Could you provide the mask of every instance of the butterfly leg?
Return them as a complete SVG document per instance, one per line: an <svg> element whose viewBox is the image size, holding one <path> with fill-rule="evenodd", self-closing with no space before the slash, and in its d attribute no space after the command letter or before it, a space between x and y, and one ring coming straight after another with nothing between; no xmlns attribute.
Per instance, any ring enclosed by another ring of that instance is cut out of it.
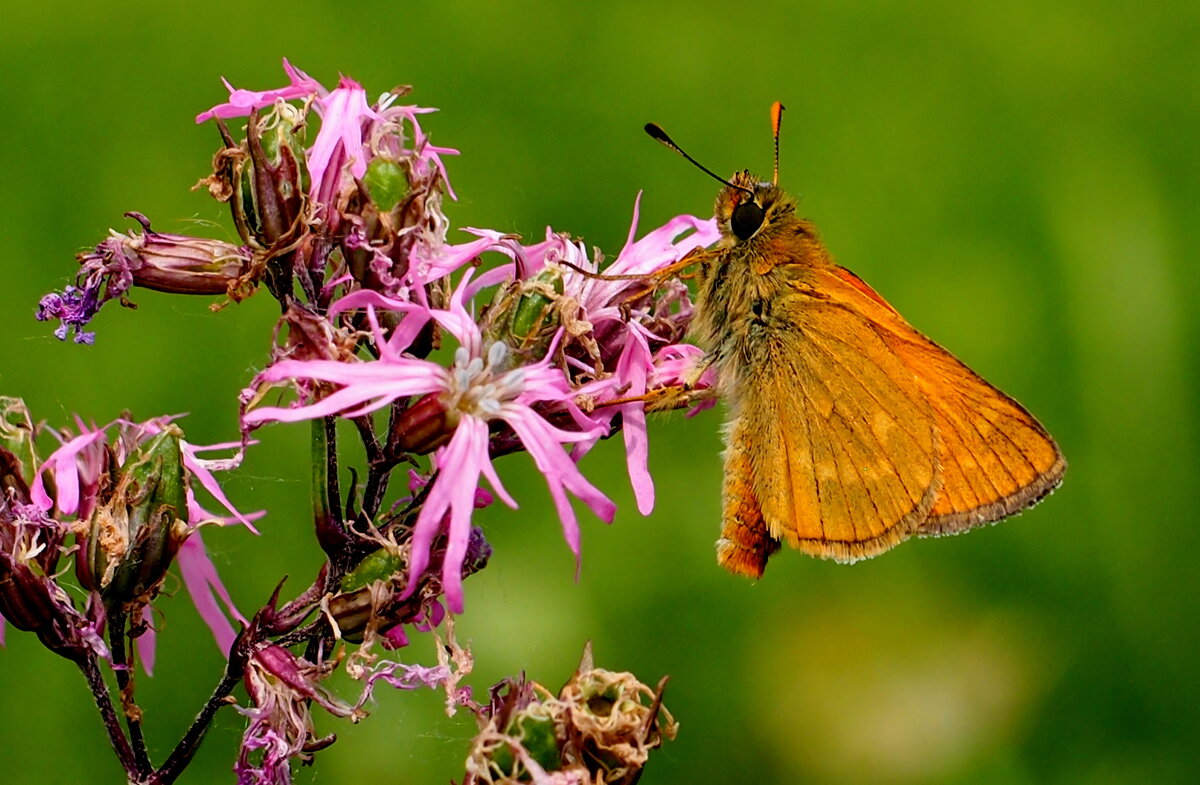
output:
<svg viewBox="0 0 1200 785"><path fill-rule="evenodd" d="M629 403L642 402L647 413L667 411L684 408L689 408L715 399L718 395L718 388L711 386L699 387L700 380L716 360L716 355L711 353L704 356L688 369L681 382L654 387L639 395L617 398L593 404L594 407L622 405Z"/></svg>
<svg viewBox="0 0 1200 785"><path fill-rule="evenodd" d="M715 388L701 388L693 389L686 385L669 385L649 390L639 399L645 401L645 409L648 413L666 411L692 407L710 400L718 396Z"/></svg>
<svg viewBox="0 0 1200 785"><path fill-rule="evenodd" d="M717 562L730 572L757 579L762 575L769 557L780 548L780 542L771 537L753 489L748 435L738 419L732 425L725 457L723 497L723 524L720 538L717 542Z"/></svg>

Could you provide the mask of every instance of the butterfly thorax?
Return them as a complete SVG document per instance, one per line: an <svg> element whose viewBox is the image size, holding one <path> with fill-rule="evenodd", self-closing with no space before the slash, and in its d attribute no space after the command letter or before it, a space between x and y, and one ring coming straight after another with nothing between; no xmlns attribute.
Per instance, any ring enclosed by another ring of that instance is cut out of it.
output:
<svg viewBox="0 0 1200 785"><path fill-rule="evenodd" d="M730 185L719 191L715 206L715 217L721 234L716 255L699 269L695 317L691 333L714 354L724 383L732 383L756 347L767 338L789 328L793 321L787 313L788 301L816 265L830 264L829 256L819 241L814 225L796 215L796 201L779 187L745 171L735 174Z"/></svg>

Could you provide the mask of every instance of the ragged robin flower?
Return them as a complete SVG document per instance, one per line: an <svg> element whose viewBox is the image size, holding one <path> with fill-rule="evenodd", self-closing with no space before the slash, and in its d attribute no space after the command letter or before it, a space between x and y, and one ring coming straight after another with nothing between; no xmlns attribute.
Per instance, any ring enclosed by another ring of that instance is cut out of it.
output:
<svg viewBox="0 0 1200 785"><path fill-rule="evenodd" d="M339 303L335 310L365 305L379 359L365 362L342 362L323 360L277 362L259 375L259 384L290 380L317 381L336 387L336 391L307 405L290 408L258 407L244 414L243 421L252 428L268 421L294 422L335 414L360 416L404 397L436 395L451 437L434 451L432 460L436 473L414 525L407 591L412 591L429 561L430 547L448 513L447 533L449 540L442 579L450 609L459 613L463 608L461 570L468 543L476 490L481 478L486 478L500 499L510 506L517 506L496 475L489 452L489 428L493 422L507 425L530 454L546 481L561 519L566 540L578 558L580 530L566 493L579 497L603 520L610 520L616 508L582 474L561 447L598 435L600 426L590 424L574 402L574 392L563 373L547 361L510 368L508 347L500 341L485 345L479 328L462 301L472 279L468 270L444 311L362 292ZM457 340L454 364L450 367L404 355L409 340L431 320ZM389 339L384 335L376 315L376 307L402 310L405 319ZM547 412L556 412L577 425L573 431L549 422Z"/></svg>

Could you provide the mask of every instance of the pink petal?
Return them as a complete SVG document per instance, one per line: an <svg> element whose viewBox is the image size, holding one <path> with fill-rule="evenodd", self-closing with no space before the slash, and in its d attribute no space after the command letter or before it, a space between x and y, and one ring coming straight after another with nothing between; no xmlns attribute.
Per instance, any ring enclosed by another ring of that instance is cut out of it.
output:
<svg viewBox="0 0 1200 785"><path fill-rule="evenodd" d="M321 126L316 139L306 155L311 180L310 195L322 194L323 181L328 177L340 177L340 171L330 171L330 164L339 158L337 154L339 145L350 165L350 171L353 177L360 178L365 174L367 163L362 141L363 120L378 119L378 115L368 104L363 86L343 76L337 88L327 96L318 100L323 112Z"/></svg>
<svg viewBox="0 0 1200 785"><path fill-rule="evenodd" d="M472 417L463 417L448 444L437 451L434 459L438 469L413 529L408 581L403 597L410 596L416 588L419 579L429 566L430 548L437 533L441 530L446 513L450 512L450 536L452 541L457 534L456 529L465 531L459 553L457 579L449 569L450 558L448 553L443 569L443 585L449 605L454 612L461 612L463 605L461 586L461 563L469 531L469 520L483 464L487 461L487 425Z"/></svg>
<svg viewBox="0 0 1200 785"><path fill-rule="evenodd" d="M222 654L227 657L236 635L235 631L217 602L217 597L221 599L229 616L246 625L246 620L239 612L221 581L197 530L192 533L185 541L178 554L178 561L183 580L197 610L212 632L217 645Z"/></svg>
<svg viewBox="0 0 1200 785"><path fill-rule="evenodd" d="M639 512L648 516L653 509L655 498L654 484L648 468L648 439L644 401L638 401L621 405L624 439L626 450L628 470ZM622 385L628 385L626 395L631 397L643 395L646 391L646 382L649 371L653 369L649 346L645 337L632 323L616 369L616 376Z"/></svg>
<svg viewBox="0 0 1200 785"><path fill-rule="evenodd" d="M312 404L298 407L260 407L244 414L243 423L252 426L268 421L296 422L339 413L355 416L377 409L400 397L425 394L446 388L448 370L431 362L409 358L400 358L394 361L379 360L366 362L347 363L325 360L302 361L288 360L277 363L260 374L260 378L271 382L289 379L315 379L344 385L341 389Z"/></svg>
<svg viewBox="0 0 1200 785"><path fill-rule="evenodd" d="M556 429L527 407L510 406L505 408L503 417L513 428L546 480L548 487L562 523L565 538L578 560L580 540L578 525L572 508L563 490L568 490L587 505L602 520L611 523L616 510L616 505L585 479L574 463L563 451L557 437Z"/></svg>
<svg viewBox="0 0 1200 785"><path fill-rule="evenodd" d="M142 620L146 630L135 641L138 656L138 660L144 672L149 676L153 675L156 658L156 641L157 633L153 625L153 618L151 606L147 604L142 607Z"/></svg>
<svg viewBox="0 0 1200 785"><path fill-rule="evenodd" d="M443 470L448 468L457 473L464 467L466 476L475 478L470 483L458 481L453 486L447 548L442 569L442 582L448 607L455 613L462 613L464 605L462 582L463 563L469 543L471 531L471 522L479 473L490 463L487 451L488 428L485 422L473 417L465 417L458 425L454 438L465 432L463 449L474 462L468 467L456 461L442 464Z"/></svg>
<svg viewBox="0 0 1200 785"><path fill-rule="evenodd" d="M77 456L83 449L104 438L105 434L104 429L96 429L81 434L64 443L49 456L40 468L31 491L32 500L41 508L48 511L56 504L59 510L65 514L73 514L78 511L80 503L79 471L77 465ZM48 468L53 472L57 491L57 502L52 502L45 488L44 473Z"/></svg>
<svg viewBox="0 0 1200 785"><path fill-rule="evenodd" d="M190 473L212 497L252 532L259 533L253 525L250 517L244 515L233 506L209 469L195 454L197 450L216 448L218 446L206 447L199 447L183 442L183 462L185 467ZM266 512L260 512L251 517L261 517ZM241 447L240 443L231 446ZM199 521L190 521L195 524Z"/></svg>
<svg viewBox="0 0 1200 785"><path fill-rule="evenodd" d="M518 505L502 484L490 460L482 464L482 473L502 501L512 509L517 509ZM475 508L481 509L491 504L491 498L484 488L478 488L476 494Z"/></svg>
<svg viewBox="0 0 1200 785"><path fill-rule="evenodd" d="M321 85L293 66L285 58L283 62L291 83L286 87L263 91L252 91L234 88L227 80L221 78L230 94L230 100L198 115L194 121L199 124L215 117L226 118L249 116L252 110L273 105L277 99L287 100L305 98L311 95L321 95L326 92Z"/></svg>

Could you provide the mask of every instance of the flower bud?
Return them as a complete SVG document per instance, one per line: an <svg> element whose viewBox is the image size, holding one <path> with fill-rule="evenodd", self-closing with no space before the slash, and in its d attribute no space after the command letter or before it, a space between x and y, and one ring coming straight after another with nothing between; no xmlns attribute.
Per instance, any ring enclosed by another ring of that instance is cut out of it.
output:
<svg viewBox="0 0 1200 785"><path fill-rule="evenodd" d="M400 202L407 193L409 187L408 178L403 168L398 162L377 156L370 163L363 178L363 183L372 201L380 213L390 213Z"/></svg>
<svg viewBox="0 0 1200 785"><path fill-rule="evenodd" d="M39 302L36 318L40 321L57 320L61 323L54 333L62 341L74 330L76 343L90 344L94 341L94 334L83 329L106 302L116 299L128 307L135 307L125 296L134 285L170 293L210 295L223 294L237 301L249 296L257 282L252 275L252 253L248 248L217 240L153 232L148 219L139 212L125 214L142 224L142 230L122 234L114 231L91 251L79 255L80 268L75 284L45 295Z"/></svg>
<svg viewBox="0 0 1200 785"><path fill-rule="evenodd" d="M89 589L99 589L107 607L152 597L188 533L186 496L187 488L183 470L179 430L169 427L139 447L117 471L114 486L107 490L90 519L85 548L87 569L78 573Z"/></svg>
<svg viewBox="0 0 1200 785"><path fill-rule="evenodd" d="M13 471L16 476L13 481L19 479L22 485L26 482L24 478L33 477L37 461L34 440L34 429L31 418L23 400L19 398L9 397L0 397L0 448L11 453L14 466ZM0 489L6 488L13 483L6 481L0 481Z"/></svg>
<svg viewBox="0 0 1200 785"><path fill-rule="evenodd" d="M17 629L34 632L42 643L50 650L70 660L79 661L88 648L82 632L89 622L70 604L69 598L52 580L13 558L7 553L0 553L0 615Z"/></svg>
<svg viewBox="0 0 1200 785"><path fill-rule="evenodd" d="M289 233L302 212L305 171L301 163L304 159L303 116L295 107L280 103L263 116L252 115L246 127L247 138L240 148L242 154L231 156L234 188L230 204L235 221L247 242L253 240L262 248L270 248Z"/></svg>
<svg viewBox="0 0 1200 785"><path fill-rule="evenodd" d="M250 249L219 240L155 232L151 229L150 220L140 213L132 212L126 215L141 223L143 232L113 233L93 251L79 256L83 269L101 269L115 278L127 277L134 285L168 293L208 295L234 293L240 278L250 268L251 256Z"/></svg>
<svg viewBox="0 0 1200 785"><path fill-rule="evenodd" d="M502 341L511 346L518 352L536 354L547 346L560 325L560 318L554 307L564 291L562 270L548 267L530 278L514 282L511 286L498 292L491 308L500 308L501 314L495 322L497 329L490 331L493 340Z"/></svg>
<svg viewBox="0 0 1200 785"><path fill-rule="evenodd" d="M382 548L362 559L364 560L342 580L342 591L329 600L329 611L337 624L343 638L354 643L362 642L364 634L374 616L379 618L390 609L391 599L402 589L405 575L406 560L401 556ZM402 614L405 618L400 621L407 621L416 611L421 598L414 598ZM378 618L375 626L390 626Z"/></svg>
<svg viewBox="0 0 1200 785"><path fill-rule="evenodd" d="M429 453L446 443L453 434L457 421L457 412L448 411L442 400L442 393L431 393L424 396L411 406L397 419L392 431L391 444L400 451L420 455Z"/></svg>

